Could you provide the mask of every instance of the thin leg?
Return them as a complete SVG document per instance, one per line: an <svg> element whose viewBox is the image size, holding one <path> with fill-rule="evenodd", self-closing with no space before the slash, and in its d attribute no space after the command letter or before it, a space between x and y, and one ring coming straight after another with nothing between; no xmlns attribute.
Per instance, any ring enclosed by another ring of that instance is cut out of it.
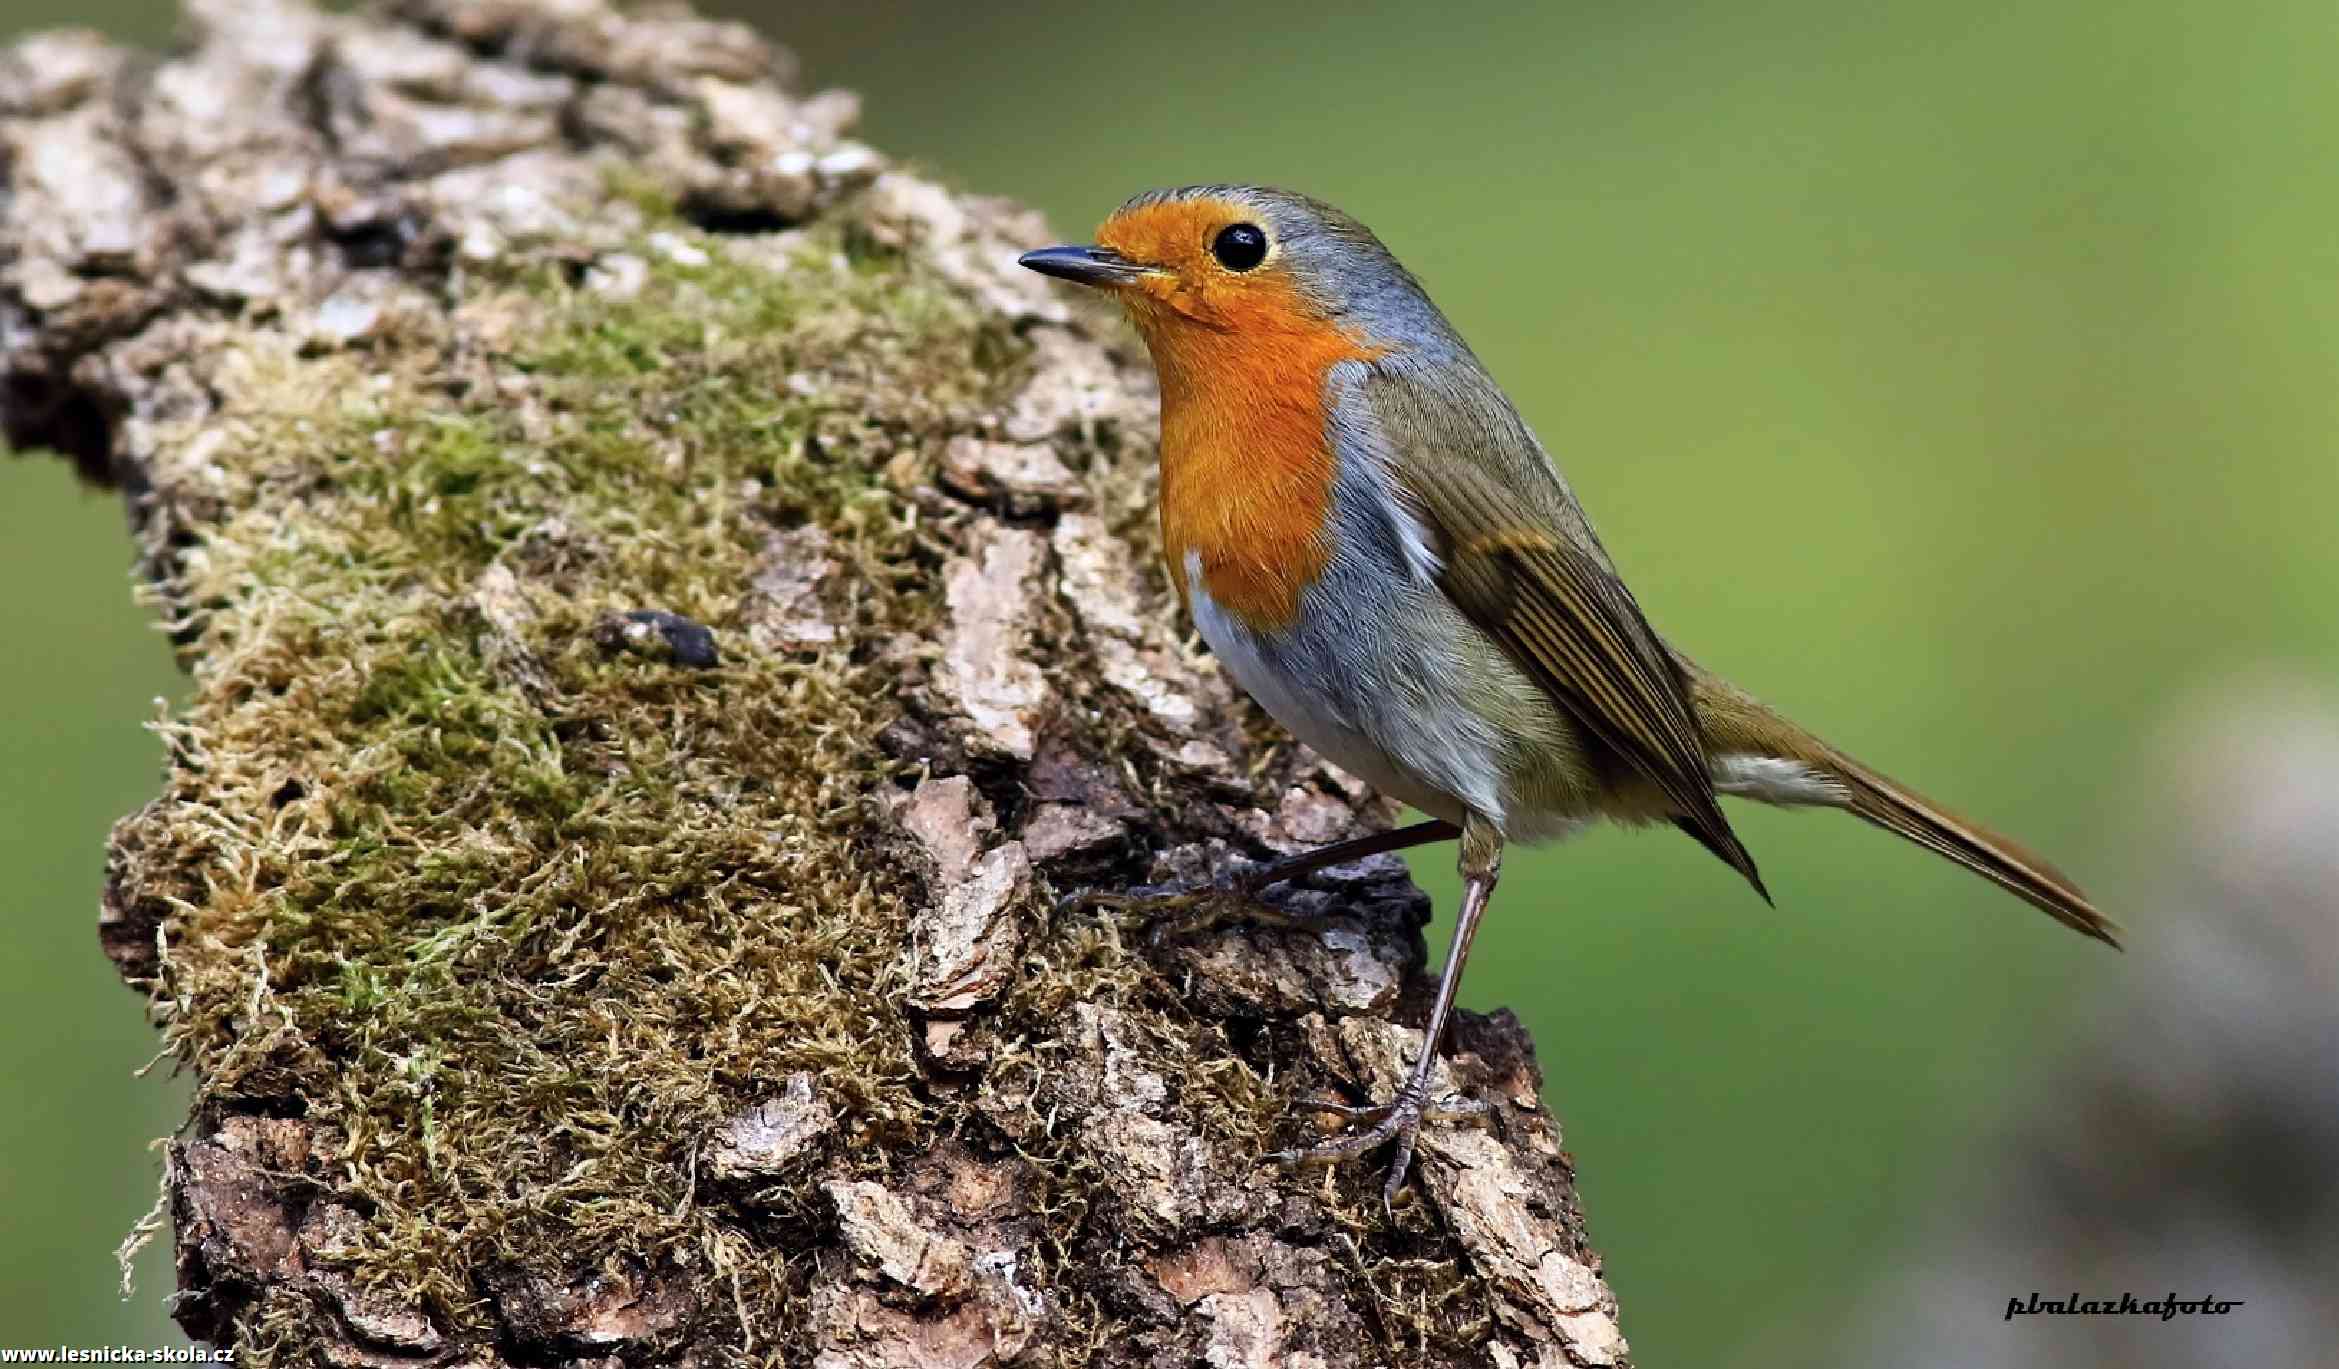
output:
<svg viewBox="0 0 2339 1369"><path fill-rule="evenodd" d="M1334 866L1459 836L1462 829L1444 820L1429 820L1412 825L1339 842L1252 868L1234 876L1233 883L1244 892L1254 892Z"/></svg>
<svg viewBox="0 0 2339 1369"><path fill-rule="evenodd" d="M1503 838L1492 825L1472 814L1464 824L1459 865L1465 886L1450 947L1440 978L1422 1049L1396 1098L1387 1104L1359 1109L1336 1107L1325 1109L1374 1122L1370 1127L1307 1150L1282 1154L1276 1159L1298 1163L1332 1161L1362 1154L1394 1139L1397 1145L1384 1187L1384 1204L1391 1205L1409 1169L1421 1124L1433 1111L1427 1101L1435 1061L1477 930L1498 878Z"/></svg>
<svg viewBox="0 0 2339 1369"><path fill-rule="evenodd" d="M1348 840L1245 869L1219 882L1136 890L1123 895L1088 890L1069 896L1058 907L1066 913L1089 908L1133 908L1143 910L1159 930L1170 925L1188 931L1190 921L1207 926L1207 920L1179 919L1171 917L1221 899L1239 899L1259 893L1274 885L1338 865L1459 836L1461 830L1448 821L1432 820ZM1254 905L1248 912L1262 922L1289 921Z"/></svg>

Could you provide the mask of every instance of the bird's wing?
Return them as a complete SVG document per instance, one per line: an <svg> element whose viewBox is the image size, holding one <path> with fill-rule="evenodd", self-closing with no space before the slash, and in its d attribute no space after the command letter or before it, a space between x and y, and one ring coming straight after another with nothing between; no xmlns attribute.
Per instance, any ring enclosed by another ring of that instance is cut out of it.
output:
<svg viewBox="0 0 2339 1369"><path fill-rule="evenodd" d="M1664 793L1677 810L1676 824L1745 877L1768 900L1756 867L1718 805L1687 679L1603 554L1567 487L1490 379L1444 371L1431 383L1407 371L1375 366L1355 393L1402 497L1427 530L1441 563L1437 582L1464 614L1494 639L1583 729Z"/></svg>

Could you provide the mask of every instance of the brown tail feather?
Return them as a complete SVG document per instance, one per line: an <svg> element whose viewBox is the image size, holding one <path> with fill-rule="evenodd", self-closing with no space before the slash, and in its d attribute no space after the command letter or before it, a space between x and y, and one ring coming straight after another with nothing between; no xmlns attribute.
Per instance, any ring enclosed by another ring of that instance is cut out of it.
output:
<svg viewBox="0 0 2339 1369"><path fill-rule="evenodd" d="M2118 948L2118 928L2078 887L2051 864L2021 844L1970 822L1838 753L1833 764L1824 767L1849 790L1848 811L1984 877L2035 906L2070 928Z"/></svg>
<svg viewBox="0 0 2339 1369"><path fill-rule="evenodd" d="M2078 887L2051 864L2021 844L1967 820L1847 756L1719 678L1684 660L1712 755L1766 757L1797 762L1828 780L1837 791L1794 800L1838 807L1986 878L2076 931L2117 948L2119 928Z"/></svg>

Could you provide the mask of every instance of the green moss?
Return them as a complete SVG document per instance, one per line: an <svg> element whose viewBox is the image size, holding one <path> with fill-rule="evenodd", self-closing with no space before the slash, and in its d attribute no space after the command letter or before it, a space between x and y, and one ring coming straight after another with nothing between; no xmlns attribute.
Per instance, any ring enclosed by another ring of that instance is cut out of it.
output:
<svg viewBox="0 0 2339 1369"><path fill-rule="evenodd" d="M640 213L646 226L664 227L679 225L682 221L677 199L673 191L663 182L646 173L640 166L630 162L617 162L607 166L602 177L603 189L611 201L631 205Z"/></svg>
<svg viewBox="0 0 2339 1369"><path fill-rule="evenodd" d="M655 228L707 255L685 266L645 238L650 277L631 299L609 299L549 269L496 272L465 285L463 336L373 357L324 404L305 391L275 410L222 416L242 437L225 475L235 509L190 557L182 588L199 613L196 699L174 729L186 757L157 816L174 857L213 892L174 923L157 997L211 1107L251 1094L296 1098L339 1142L337 1194L371 1214L349 1275L425 1304L450 1329L486 1332L479 1280L505 1262L736 1261L712 1283L785 1306L804 1275L783 1251L745 1247L691 1197L693 1144L795 1070L813 1070L848 1127L869 1136L931 1126L896 1003L904 874L854 833L866 798L891 778L873 734L893 717L894 667L861 658L849 640L928 633L940 611L909 511L880 476L887 460L921 456L998 399L1021 350L947 286L900 258L849 247L843 227L810 233L778 268L734 262L645 193L632 197ZM740 628L755 562L771 533L809 522L827 529L844 569L848 640L819 654L754 651ZM597 617L643 607L690 615L722 638L722 665L703 672L602 651L589 636ZM510 570L517 600L500 627L466 607L491 566ZM484 349L525 388L485 392L463 368L466 349ZM254 1346L294 1335L276 1324L254 1329ZM257 336L250 365L275 364Z"/></svg>
<svg viewBox="0 0 2339 1369"><path fill-rule="evenodd" d="M255 332L228 349L273 404L221 416L223 512L185 558L175 590L194 611L196 699L174 724L171 793L147 815L156 886L203 891L174 917L155 1000L210 1109L293 1100L330 1146L326 1189L367 1216L341 1270L467 1335L495 1335L484 1293L496 1271L685 1263L694 1283L782 1317L756 1334L777 1360L802 1328L813 1195L778 1185L755 1212L700 1199L695 1146L798 1070L815 1074L845 1133L830 1167L885 1164L875 1139L918 1150L941 1136L988 1138L1037 1167L1052 1230L1076 1234L1032 1253L1040 1280L1093 1255L1079 1221L1103 1176L1074 1132L1037 1113L1021 1131L922 1084L900 1004L911 874L870 837L870 805L909 774L887 760L876 734L898 716L899 658L871 648L937 636L942 536L905 496L952 433L979 429L1023 380L1024 344L928 269L842 219L755 263L645 204L640 288L614 299L556 266L519 263L462 282L453 332L291 365L284 344ZM1219 1062L1178 1089L1188 1119L1230 1156L1274 1148L1294 1084L1270 1079L1109 923L1073 919L1033 943L1024 973L981 1027L996 1043L985 1081L997 1094L1038 1096L1062 1067L1062 1025L1082 1003L1126 1009L1162 1055ZM758 563L775 535L807 524L828 534L841 638L821 651L760 650L747 633ZM1452 1267L1395 1260L1360 1196L1356 1277L1381 1299L1388 1344L1417 1346L1469 1323ZM595 623L640 608L682 613L718 634L721 663L700 671L597 646ZM1143 725L1129 700L1088 680L1060 682L1093 751ZM1094 505L1140 543L1153 536L1143 488L1099 479ZM247 1359L302 1340L300 1308L278 1301L247 1334ZM1132 741L1135 790L1174 792ZM1039 608L1043 644L1078 631L1052 603Z"/></svg>

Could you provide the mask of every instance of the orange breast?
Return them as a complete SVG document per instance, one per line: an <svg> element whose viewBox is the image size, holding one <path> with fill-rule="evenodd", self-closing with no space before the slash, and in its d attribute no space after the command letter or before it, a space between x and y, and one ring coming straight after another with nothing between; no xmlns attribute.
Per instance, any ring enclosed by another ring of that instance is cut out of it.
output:
<svg viewBox="0 0 2339 1369"><path fill-rule="evenodd" d="M1162 533L1169 569L1182 597L1189 597L1188 561L1197 559L1203 587L1218 606L1258 631L1288 627L1297 616L1301 594L1320 574L1328 560L1334 461L1325 425L1324 379L1333 364L1374 355L1337 329L1287 313L1275 318L1229 319L1230 328L1205 328L1177 316L1148 318L1138 318L1154 356L1162 385Z"/></svg>

